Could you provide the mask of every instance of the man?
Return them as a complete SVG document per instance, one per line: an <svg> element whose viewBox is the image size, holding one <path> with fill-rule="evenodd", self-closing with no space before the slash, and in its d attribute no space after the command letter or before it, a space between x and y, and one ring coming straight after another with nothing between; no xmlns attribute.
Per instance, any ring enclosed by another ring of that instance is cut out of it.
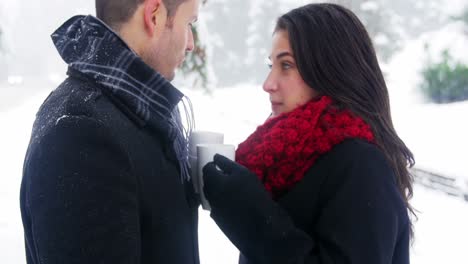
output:
<svg viewBox="0 0 468 264"><path fill-rule="evenodd" d="M172 264L199 263L197 229L198 200L194 194L188 173L187 156L187 143L177 106L184 95L168 82L173 79L175 70L183 62L185 54L195 48L191 27L198 15L198 0L96 0L97 18L90 16L75 16L63 24L52 36L58 51L68 65L68 77L46 100L38 112L25 160L20 200L25 236L27 263L168 263Z"/></svg>

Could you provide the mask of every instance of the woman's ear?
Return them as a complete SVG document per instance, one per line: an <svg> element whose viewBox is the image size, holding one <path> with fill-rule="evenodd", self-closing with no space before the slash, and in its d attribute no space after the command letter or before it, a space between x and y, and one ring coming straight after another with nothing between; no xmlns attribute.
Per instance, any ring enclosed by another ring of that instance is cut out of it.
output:
<svg viewBox="0 0 468 264"><path fill-rule="evenodd" d="M155 32L156 27L164 26L164 24L161 25L160 20L161 22L161 16L167 16L164 6L162 2L162 0L145 0L143 4L144 4L144 23L145 29L150 36L152 37Z"/></svg>

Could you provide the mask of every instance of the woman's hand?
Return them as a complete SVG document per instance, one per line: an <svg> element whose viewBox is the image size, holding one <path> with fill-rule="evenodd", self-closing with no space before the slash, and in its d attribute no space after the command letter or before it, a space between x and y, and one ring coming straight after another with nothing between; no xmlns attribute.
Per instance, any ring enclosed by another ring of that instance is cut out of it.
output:
<svg viewBox="0 0 468 264"><path fill-rule="evenodd" d="M227 196L234 195L236 196L248 194L253 195L260 195L266 197L270 195L265 191L263 186L256 175L243 166L219 154L216 154L213 161L203 167L204 193L210 204L216 203L220 196ZM253 193L246 192L245 188L252 189ZM254 197L243 197L243 199L247 198L254 199ZM236 187L244 189L242 191Z"/></svg>
<svg viewBox="0 0 468 264"><path fill-rule="evenodd" d="M220 155L215 155L214 161L207 164L203 169L204 189L205 195L211 206L211 216L225 234L244 256L254 263L266 263L271 264L282 263L305 263L304 259L312 249L314 244L311 238L303 231L296 228L288 214L273 200L256 175L243 166Z"/></svg>

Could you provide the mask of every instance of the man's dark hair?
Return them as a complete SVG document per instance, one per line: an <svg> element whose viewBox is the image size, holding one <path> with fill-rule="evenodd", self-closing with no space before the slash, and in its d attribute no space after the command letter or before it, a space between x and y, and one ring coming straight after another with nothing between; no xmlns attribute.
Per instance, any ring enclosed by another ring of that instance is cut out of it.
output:
<svg viewBox="0 0 468 264"><path fill-rule="evenodd" d="M96 16L112 28L117 31L120 29L121 25L129 20L136 10L138 6L144 2L144 0L95 0ZM167 9L168 14L167 14L169 18L172 18L175 14L179 5L188 0L162 0Z"/></svg>

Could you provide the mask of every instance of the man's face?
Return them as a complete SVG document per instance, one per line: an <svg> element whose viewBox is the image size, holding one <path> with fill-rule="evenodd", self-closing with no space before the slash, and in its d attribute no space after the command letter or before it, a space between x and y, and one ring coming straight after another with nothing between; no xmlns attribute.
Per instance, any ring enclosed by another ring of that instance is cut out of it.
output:
<svg viewBox="0 0 468 264"><path fill-rule="evenodd" d="M175 70L182 65L185 58L186 52L191 52L194 48L194 42L192 28L192 24L196 21L198 16L199 0L187 0L179 5L173 17L169 17L161 18L156 28L155 33L146 47L142 54L142 58L145 62L168 80L171 81L175 78Z"/></svg>

